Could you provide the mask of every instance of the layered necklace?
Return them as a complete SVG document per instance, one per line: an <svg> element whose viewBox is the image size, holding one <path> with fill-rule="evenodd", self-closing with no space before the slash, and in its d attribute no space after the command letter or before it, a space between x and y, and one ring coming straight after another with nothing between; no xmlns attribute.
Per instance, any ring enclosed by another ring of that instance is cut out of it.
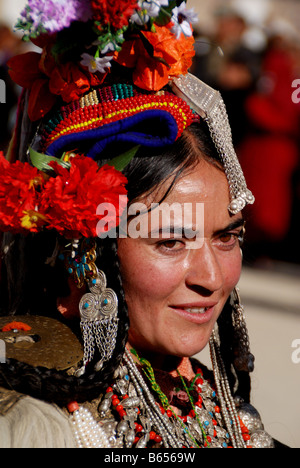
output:
<svg viewBox="0 0 300 468"><path fill-rule="evenodd" d="M179 391L186 396L185 410L179 415L157 383L153 369L148 361L139 357L135 351L126 349L122 363L116 371L114 383L106 389L98 407L98 418L93 418L86 408L73 404L69 406L74 433L78 447L137 448L157 448L161 447L178 449L187 448L245 448L251 446L251 437L250 432L239 415L229 385L217 340L213 333L210 343L211 355L214 373L214 379L215 389L204 377L201 369L197 369L196 375L192 382L188 383L177 369L177 374L183 388ZM262 433L262 423L255 414L256 429ZM270 438L263 443L271 444ZM139 365L134 361L138 360Z"/></svg>

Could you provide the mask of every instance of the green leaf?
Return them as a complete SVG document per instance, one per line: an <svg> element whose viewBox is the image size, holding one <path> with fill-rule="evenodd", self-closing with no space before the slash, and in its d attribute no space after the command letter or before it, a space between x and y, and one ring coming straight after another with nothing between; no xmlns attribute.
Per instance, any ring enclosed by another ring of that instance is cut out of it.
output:
<svg viewBox="0 0 300 468"><path fill-rule="evenodd" d="M66 162L55 157L50 156L40 153L39 153L32 148L30 146L29 150L30 158L33 165L34 166L39 170L44 172L53 171L53 170L49 164L50 162L55 161L63 167L67 169L71 168L70 167L70 163Z"/></svg>
<svg viewBox="0 0 300 468"><path fill-rule="evenodd" d="M156 18L155 19L155 24L159 25L160 26L166 26L170 21L172 16L172 12L175 7L180 5L177 4L178 3L176 0L172 0L169 2L169 6L161 8L159 16ZM180 4L182 3L182 0L180 0Z"/></svg>
<svg viewBox="0 0 300 468"><path fill-rule="evenodd" d="M140 148L139 144L138 146L134 147L125 153L124 153L109 161L107 164L114 167L117 170L122 172L135 156Z"/></svg>

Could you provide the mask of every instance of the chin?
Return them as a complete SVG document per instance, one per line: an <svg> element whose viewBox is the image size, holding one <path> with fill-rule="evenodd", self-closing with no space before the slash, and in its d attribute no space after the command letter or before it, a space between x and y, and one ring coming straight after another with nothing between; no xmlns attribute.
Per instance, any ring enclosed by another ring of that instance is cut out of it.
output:
<svg viewBox="0 0 300 468"><path fill-rule="evenodd" d="M178 346L174 346L171 348L168 347L166 350L166 354L169 355L176 356L181 358L188 357L192 357L200 353L207 345L209 341L209 337L206 339L204 339L199 342L195 343L189 343L188 345L184 345L181 343L178 344Z"/></svg>

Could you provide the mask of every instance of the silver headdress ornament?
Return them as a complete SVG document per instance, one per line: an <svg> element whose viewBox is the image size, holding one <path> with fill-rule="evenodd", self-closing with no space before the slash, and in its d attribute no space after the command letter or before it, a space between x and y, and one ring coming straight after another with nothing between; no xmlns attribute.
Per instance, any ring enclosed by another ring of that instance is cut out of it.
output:
<svg viewBox="0 0 300 468"><path fill-rule="evenodd" d="M218 151L226 173L230 190L231 202L228 209L233 214L237 214L248 204L253 204L255 199L252 193L247 187L246 181L240 164L233 145L232 134L225 105L220 93L207 85L199 79L191 74L188 74L174 79L171 84L173 92L184 101L207 122L211 135L213 141Z"/></svg>

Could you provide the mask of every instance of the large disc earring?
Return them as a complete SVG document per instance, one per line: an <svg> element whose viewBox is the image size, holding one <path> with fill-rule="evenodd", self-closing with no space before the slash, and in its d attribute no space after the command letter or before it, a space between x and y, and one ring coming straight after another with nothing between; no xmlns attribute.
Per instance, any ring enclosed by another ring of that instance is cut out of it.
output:
<svg viewBox="0 0 300 468"><path fill-rule="evenodd" d="M84 343L84 351L83 366L77 373L78 376L83 375L88 364L93 360L97 348L101 357L95 368L97 371L101 369L104 363L108 361L112 357L116 344L119 320L117 316L118 308L118 298L116 294L113 290L106 287L106 276L102 271L98 271L96 278L90 280L88 284L90 292L84 295L81 300L79 306L81 321L81 327Z"/></svg>

